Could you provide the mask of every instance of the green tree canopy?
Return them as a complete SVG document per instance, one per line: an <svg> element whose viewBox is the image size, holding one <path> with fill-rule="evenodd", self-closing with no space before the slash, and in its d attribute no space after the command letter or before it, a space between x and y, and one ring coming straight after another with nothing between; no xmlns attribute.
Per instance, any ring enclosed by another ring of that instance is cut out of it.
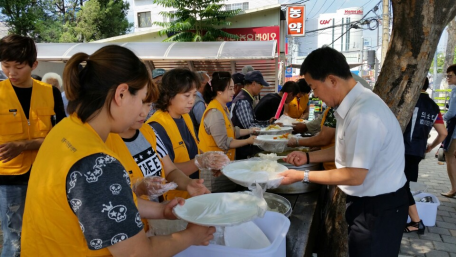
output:
<svg viewBox="0 0 456 257"><path fill-rule="evenodd" d="M223 0L154 0L154 3L158 4L164 7L178 9L171 12L160 12L161 15L169 19L171 22L155 22L153 23L165 28L158 33L161 35L167 35L169 36L165 41L193 42L208 41L214 41L219 37L221 37L237 39L237 36L226 32L220 29L230 26L231 22L227 21L227 18L232 17L240 13L242 10L222 10L224 7Z"/></svg>
<svg viewBox="0 0 456 257"><path fill-rule="evenodd" d="M87 42L120 35L126 34L132 26L128 21L126 17L129 9L129 3L125 0L22 0L12 1L4 0L0 0L0 6L3 17L10 29L9 32L34 38L38 42Z"/></svg>

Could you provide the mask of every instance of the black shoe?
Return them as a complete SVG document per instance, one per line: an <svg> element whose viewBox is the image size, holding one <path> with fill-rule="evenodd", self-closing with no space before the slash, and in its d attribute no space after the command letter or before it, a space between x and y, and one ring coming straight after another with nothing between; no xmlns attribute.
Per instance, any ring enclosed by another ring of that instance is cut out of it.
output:
<svg viewBox="0 0 456 257"><path fill-rule="evenodd" d="M415 222L411 221L412 222L407 223L404 229L404 233L407 233L416 232L421 235L424 234L425 230L425 226L422 221L421 219L419 222ZM410 230L409 227L413 227L418 229L415 230Z"/></svg>

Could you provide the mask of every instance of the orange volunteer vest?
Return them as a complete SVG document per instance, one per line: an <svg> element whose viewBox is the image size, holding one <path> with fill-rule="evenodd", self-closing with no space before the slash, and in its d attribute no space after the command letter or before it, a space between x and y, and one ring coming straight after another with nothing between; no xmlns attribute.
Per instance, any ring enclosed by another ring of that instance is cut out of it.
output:
<svg viewBox="0 0 456 257"><path fill-rule="evenodd" d="M335 169L337 168L334 161L330 162L325 162L324 161L323 166L325 170ZM327 108L323 114L323 117L321 123L321 128L323 128L326 118L328 113L331 108ZM329 148L335 145L335 138L333 138L330 144L326 146L322 146L321 149L324 149Z"/></svg>
<svg viewBox="0 0 456 257"><path fill-rule="evenodd" d="M21 245L21 256L25 257L46 256L61 256L70 257L93 256L112 256L107 248L94 251L89 250L79 222L67 200L66 185L66 178L70 169L78 160L95 153L105 153L117 159L126 167L113 151L109 149L103 141L90 125L82 122L75 114L64 119L51 131L42 144L33 166L28 187L23 222ZM133 199L137 205L136 198L133 193ZM129 176L126 171L125 176Z"/></svg>
<svg viewBox="0 0 456 257"><path fill-rule="evenodd" d="M174 163L181 163L185 162L190 161L188 151L177 126L175 122L168 112L164 112L158 109L149 119L146 123L157 122L166 129L167 134L170 139L172 144L175 157L174 159ZM171 200L177 197L181 197L186 199L191 198L187 191L176 190L172 190L167 192L164 196L165 200ZM186 125L195 141L199 148L199 142L196 137L193 124L189 115L190 114L183 114L182 117L185 121Z"/></svg>
<svg viewBox="0 0 456 257"><path fill-rule="evenodd" d="M0 82L0 145L13 141L24 140L29 140L39 138L44 138L48 134L52 127L51 120L51 116L55 115L54 108L54 100L52 90L52 86L33 79L32 94L30 103L29 118L28 121L9 79ZM0 162L0 175L20 175L29 171L31 166L35 159L38 150L26 150L13 159L5 163Z"/></svg>
<svg viewBox="0 0 456 257"><path fill-rule="evenodd" d="M297 118L295 119L301 118L302 115L305 110L306 110L309 98L309 94L304 94L301 98L300 97L299 104L296 96L288 105L288 115L292 118Z"/></svg>
<svg viewBox="0 0 456 257"><path fill-rule="evenodd" d="M231 121L228 117L222 105L215 99L210 102L205 111L203 115L199 130L199 136L200 142L199 147L203 152L214 151L220 151L224 152L228 156L230 160L235 160L235 149L230 149L226 151L219 148L216 143L212 136L207 133L204 124L204 120L207 112L212 109L216 109L222 113L224 117L226 131L228 137L235 138L235 133Z"/></svg>

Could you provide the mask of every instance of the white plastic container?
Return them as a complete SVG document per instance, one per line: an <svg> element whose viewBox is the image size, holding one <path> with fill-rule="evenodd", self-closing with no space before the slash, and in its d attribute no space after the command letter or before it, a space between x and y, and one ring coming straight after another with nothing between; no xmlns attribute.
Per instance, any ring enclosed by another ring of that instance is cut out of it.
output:
<svg viewBox="0 0 456 257"><path fill-rule="evenodd" d="M241 249L218 245L198 246L192 246L174 256L179 257L198 257L205 256L228 257L286 257L286 236L291 222L283 214L267 211L263 218L258 218L252 221L265 233L272 245L262 249L255 249L251 250Z"/></svg>
<svg viewBox="0 0 456 257"><path fill-rule="evenodd" d="M416 202L417 211L425 226L435 226L437 211L437 209L440 204L440 202L437 197L429 193L420 193L418 194L413 196ZM432 197L433 203L429 202L419 202L419 200L425 197L428 196ZM410 217L409 217L407 222L410 222Z"/></svg>

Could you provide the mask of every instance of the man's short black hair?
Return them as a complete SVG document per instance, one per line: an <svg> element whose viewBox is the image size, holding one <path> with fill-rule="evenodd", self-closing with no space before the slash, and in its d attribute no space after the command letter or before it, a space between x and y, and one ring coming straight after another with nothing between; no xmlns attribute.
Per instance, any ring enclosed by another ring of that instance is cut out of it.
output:
<svg viewBox="0 0 456 257"><path fill-rule="evenodd" d="M422 90L426 91L429 87L429 81L427 77L426 76L424 83L422 87Z"/></svg>
<svg viewBox="0 0 456 257"><path fill-rule="evenodd" d="M297 83L299 87L301 93L306 93L306 94L310 93L311 89L309 85L307 83L304 78L302 78L298 80Z"/></svg>
<svg viewBox="0 0 456 257"><path fill-rule="evenodd" d="M296 82L292 81L289 81L285 83L281 89L280 92L285 93L291 93L296 96L299 92L299 87Z"/></svg>
<svg viewBox="0 0 456 257"><path fill-rule="evenodd" d="M452 64L454 65L451 65L448 67L446 72L449 73L450 72L454 72L452 73L456 74L456 64Z"/></svg>
<svg viewBox="0 0 456 257"><path fill-rule="evenodd" d="M14 61L18 63L27 63L31 68L37 59L37 52L35 42L31 38L18 35L9 35L4 37L0 41L0 62L7 61Z"/></svg>
<svg viewBox="0 0 456 257"><path fill-rule="evenodd" d="M330 75L334 75L343 79L347 79L352 78L349 66L344 55L336 50L332 48L328 47L322 47L311 52L306 58L302 64L300 71L300 75L304 75L307 73L315 80L325 81L326 77Z"/></svg>

